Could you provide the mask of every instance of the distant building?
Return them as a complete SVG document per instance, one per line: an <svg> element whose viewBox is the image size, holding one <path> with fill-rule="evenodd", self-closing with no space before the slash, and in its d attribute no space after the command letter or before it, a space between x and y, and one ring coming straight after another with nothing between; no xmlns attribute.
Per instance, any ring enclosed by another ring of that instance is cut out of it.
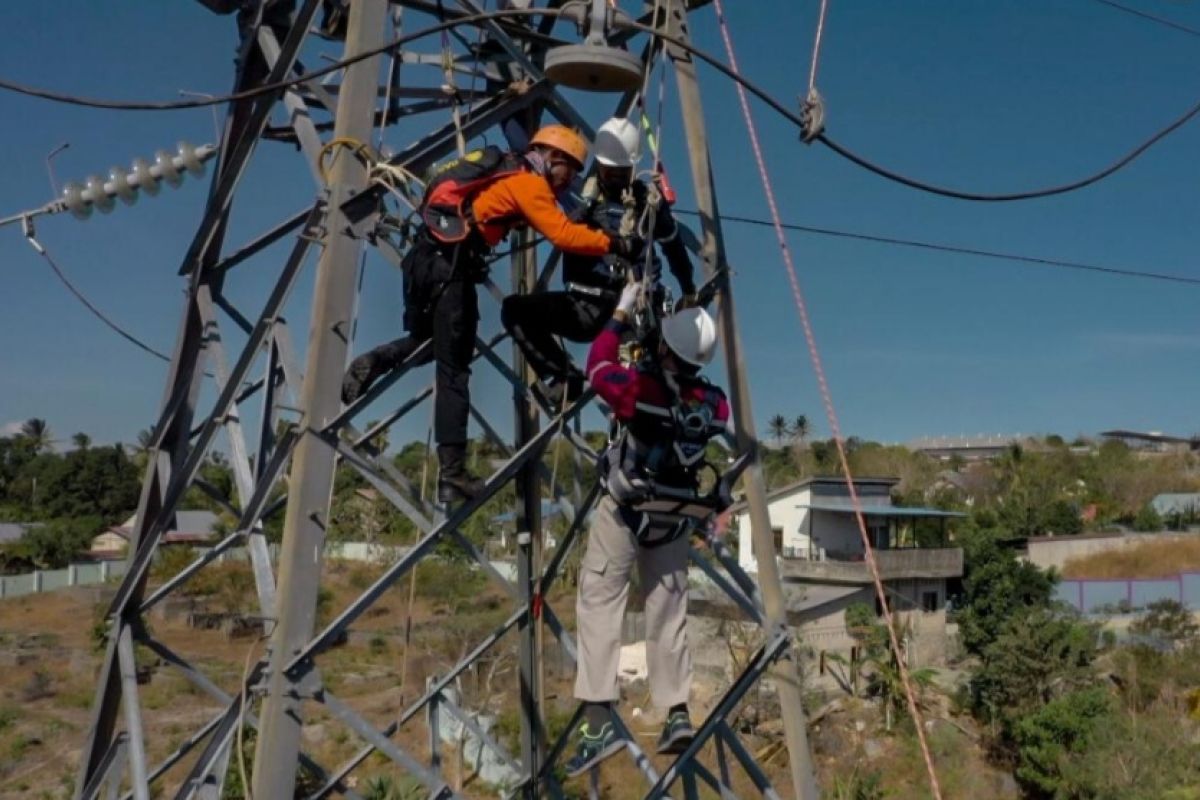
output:
<svg viewBox="0 0 1200 800"><path fill-rule="evenodd" d="M811 561L861 561L865 553L853 505L845 479L838 477L814 477L781 488L768 495L768 511L772 523L776 555L788 559ZM873 547L877 550L890 550L916 547L911 535L912 522L919 519L934 519L942 521L964 515L937 509L892 505L890 491L899 481L894 478L855 478L854 482ZM742 567L750 572L757 572L756 555L753 551L748 510L740 503L732 509L739 533L739 560Z"/></svg>
<svg viewBox="0 0 1200 800"><path fill-rule="evenodd" d="M789 622L800 627L800 636L822 655L835 651L847 656L856 643L845 630L845 609L858 602L882 612L865 558L865 548L846 481L841 478L819 477L806 479L768 494L768 511L773 531L773 552L783 580ZM913 626L915 662L927 664L945 658L945 606L952 585L962 579L964 559L960 548L944 546L920 547L915 538L915 523L932 521L944 531L946 520L964 515L933 508L895 506L889 492L899 481L894 478L855 478L854 483L879 572L892 609ZM743 502L732 509L737 532L739 564L750 573L757 573L762 555L754 551L748 510Z"/></svg>
<svg viewBox="0 0 1200 800"><path fill-rule="evenodd" d="M1166 435L1158 431L1141 432L1121 429L1102 432L1101 436L1108 440L1123 442L1132 449L1146 453L1174 453L1194 451L1200 451L1200 437L1182 437Z"/></svg>
<svg viewBox="0 0 1200 800"><path fill-rule="evenodd" d="M162 535L160 542L165 545L203 545L213 543L217 535L218 517L214 512L203 510L177 511L174 527ZM118 526L110 527L92 540L88 554L93 558L110 560L123 557L131 540L136 522L136 514Z"/></svg>
<svg viewBox="0 0 1200 800"><path fill-rule="evenodd" d="M1200 493L1165 493L1158 495L1151 500L1150 504L1159 515L1165 519L1177 516L1189 518L1200 518Z"/></svg>
<svg viewBox="0 0 1200 800"><path fill-rule="evenodd" d="M0 523L0 545L12 543L21 539L30 528L42 523L5 523Z"/></svg>
<svg viewBox="0 0 1200 800"><path fill-rule="evenodd" d="M981 435L976 436L936 437L926 437L913 440L905 446L910 450L923 453L937 460L948 461L956 457L968 462L989 460L998 457L1017 444L1026 444L1027 437L1020 435Z"/></svg>

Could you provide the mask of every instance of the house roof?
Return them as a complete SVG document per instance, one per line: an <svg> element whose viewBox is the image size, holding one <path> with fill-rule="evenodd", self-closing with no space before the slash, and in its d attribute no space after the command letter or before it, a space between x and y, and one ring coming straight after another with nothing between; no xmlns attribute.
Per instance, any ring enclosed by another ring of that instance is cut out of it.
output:
<svg viewBox="0 0 1200 800"><path fill-rule="evenodd" d="M28 523L0 523L0 543L4 543L17 541L22 537L31 525Z"/></svg>
<svg viewBox="0 0 1200 800"><path fill-rule="evenodd" d="M1021 434L1011 435L998 434L994 435L981 434L974 436L955 436L925 437L912 440L906 446L911 450L976 449L986 449L1003 448L1015 443L1022 443L1027 437Z"/></svg>
<svg viewBox="0 0 1200 800"><path fill-rule="evenodd" d="M1120 429L1101 432L1101 436L1110 438L1131 439L1143 441L1177 444L1190 444L1194 446L1200 444L1200 437L1182 437L1167 435L1157 432L1145 432Z"/></svg>
<svg viewBox="0 0 1200 800"><path fill-rule="evenodd" d="M844 486L846 482L844 476L812 476L778 488L768 493L766 499L768 504L795 494L804 489L814 485L839 485ZM901 479L888 477L862 477L856 476L853 483L857 486L893 486L899 483ZM745 500L741 500L730 508L730 513L738 513L746 508L747 504Z"/></svg>
<svg viewBox="0 0 1200 800"><path fill-rule="evenodd" d="M1200 493L1162 493L1153 498L1151 505L1158 514L1163 515L1194 513L1200 512Z"/></svg>
<svg viewBox="0 0 1200 800"><path fill-rule="evenodd" d="M212 534L216 531L218 520L218 515L212 511L204 510L180 510L175 513L176 523L173 529L167 533L196 534L207 536ZM128 518L118 529L127 532L132 531L136 521L136 514ZM115 528L111 530L119 530Z"/></svg>
<svg viewBox="0 0 1200 800"><path fill-rule="evenodd" d="M863 516L908 517L958 518L967 516L962 513L930 508L897 506L890 504L871 504L859 503ZM834 513L855 514L855 507L851 500L836 498L824 498L817 501L800 505L800 507Z"/></svg>

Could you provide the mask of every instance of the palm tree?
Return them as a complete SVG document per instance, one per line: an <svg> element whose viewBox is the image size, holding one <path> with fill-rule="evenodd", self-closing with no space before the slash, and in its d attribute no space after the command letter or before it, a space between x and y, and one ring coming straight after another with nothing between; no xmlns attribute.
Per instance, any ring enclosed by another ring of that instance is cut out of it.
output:
<svg viewBox="0 0 1200 800"><path fill-rule="evenodd" d="M27 420L22 424L20 434L29 444L35 453L39 453L51 449L53 441L51 432L45 420L37 418L32 418Z"/></svg>
<svg viewBox="0 0 1200 800"><path fill-rule="evenodd" d="M781 414L777 414L768 421L768 427L777 445L781 444L784 437L788 434L789 428L787 420Z"/></svg>
<svg viewBox="0 0 1200 800"><path fill-rule="evenodd" d="M80 450L87 450L91 443L90 436L82 432L78 432L72 436L72 441L76 448Z"/></svg>
<svg viewBox="0 0 1200 800"><path fill-rule="evenodd" d="M153 431L149 429L142 429L137 436L137 444L139 452L145 453L150 450L154 439Z"/></svg>
<svg viewBox="0 0 1200 800"><path fill-rule="evenodd" d="M809 422L806 415L801 414L795 418L789 429L789 433L798 444L802 447L811 431Z"/></svg>

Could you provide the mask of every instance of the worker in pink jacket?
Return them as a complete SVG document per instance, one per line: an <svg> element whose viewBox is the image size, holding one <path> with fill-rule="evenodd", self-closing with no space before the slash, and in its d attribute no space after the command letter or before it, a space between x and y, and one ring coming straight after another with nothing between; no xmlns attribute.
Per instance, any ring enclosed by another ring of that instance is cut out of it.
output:
<svg viewBox="0 0 1200 800"><path fill-rule="evenodd" d="M603 495L594 512L580 575L577 603L579 659L574 695L585 705L576 752L566 767L569 775L581 774L625 746L612 724L612 704L619 699L617 680L622 621L633 567L636 561L645 597L646 647L651 695L655 705L669 710L658 744L659 753L680 753L695 736L687 708L692 666L686 640L688 532L692 529L687 519L653 510L661 497L682 498L696 493L707 442L725 430L730 414L725 394L697 374L714 356L717 341L715 321L701 308L686 308L664 319L655 341L647 342L648 357L638 364L622 364L620 352L641 287L633 283L624 289L612 318L592 344L587 361L587 377L599 396L610 406L618 431L598 463Z"/></svg>

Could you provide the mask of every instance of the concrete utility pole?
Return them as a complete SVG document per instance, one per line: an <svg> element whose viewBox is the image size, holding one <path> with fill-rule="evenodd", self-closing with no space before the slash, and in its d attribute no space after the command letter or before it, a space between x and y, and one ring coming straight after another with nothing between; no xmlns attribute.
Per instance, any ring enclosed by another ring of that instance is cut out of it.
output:
<svg viewBox="0 0 1200 800"><path fill-rule="evenodd" d="M279 618L271 644L266 700L262 711L252 785L255 798L284 798L293 796L299 749L304 689L315 684L316 674L285 675L283 669L313 636L323 546L337 452L319 434L340 411L340 385L345 365L354 308L357 268L364 241L339 209L343 202L367 187L367 168L345 148L336 154L330 174L324 250L318 265L306 370L304 374L302 436L296 447L291 470L278 583ZM373 57L348 67L339 92L334 137L369 142L371 138L381 58ZM385 43L388 0L356 0L351 4L344 54L347 58Z"/></svg>
<svg viewBox="0 0 1200 800"><path fill-rule="evenodd" d="M694 61L682 48L668 45L668 54L674 63L697 205L702 225L702 255L707 272L726 268L727 264L719 218L707 137ZM802 707L799 670L794 659L783 658L771 671L779 694L794 787L798 800L816 800L820 798L807 738L806 721ZM731 285L727 277L720 282L718 323L725 356L738 452L756 452L757 442ZM774 544L760 459L755 455L744 473L744 483L755 552L774 553ZM775 628L786 627L786 605L775 558L759 558L758 579L768 623ZM688 40L685 3L681 0L668 0L668 32L678 38Z"/></svg>

